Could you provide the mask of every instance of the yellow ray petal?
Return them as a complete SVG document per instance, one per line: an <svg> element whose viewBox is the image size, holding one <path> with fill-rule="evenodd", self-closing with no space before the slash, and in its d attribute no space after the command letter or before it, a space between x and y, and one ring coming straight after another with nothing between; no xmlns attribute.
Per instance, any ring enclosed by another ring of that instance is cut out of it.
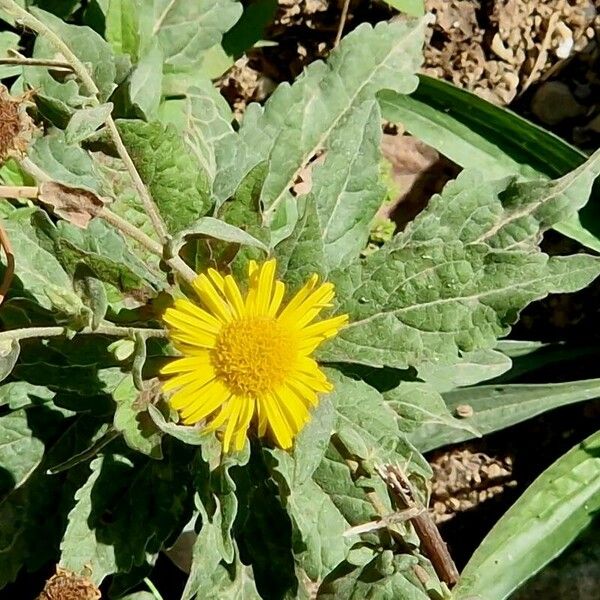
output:
<svg viewBox="0 0 600 600"><path fill-rule="evenodd" d="M199 331L193 332L178 330L172 330L169 335L172 340L180 343L201 348L207 348L209 349L214 348L217 340L216 336Z"/></svg>
<svg viewBox="0 0 600 600"><path fill-rule="evenodd" d="M205 429L207 432L214 431L218 429L229 419L234 407L231 397L228 402L222 406L220 411L218 414L210 423Z"/></svg>
<svg viewBox="0 0 600 600"><path fill-rule="evenodd" d="M275 317L281 305L285 292L285 284L280 281L276 281L274 289L273 296L268 312L268 316Z"/></svg>
<svg viewBox="0 0 600 600"><path fill-rule="evenodd" d="M232 317L231 309L219 293L206 275L202 274L193 281L193 286L202 301L211 312L221 321L225 323L231 321Z"/></svg>
<svg viewBox="0 0 600 600"><path fill-rule="evenodd" d="M238 422L238 428L235 433L234 442L234 449L237 451L241 451L245 445L245 441L250 423L255 411L255 398L244 398L244 408Z"/></svg>
<svg viewBox="0 0 600 600"><path fill-rule="evenodd" d="M198 332L202 334L216 339L218 329L202 320L195 317L186 312L180 311L173 308L169 308L164 312L163 320L171 327L187 333L194 334Z"/></svg>
<svg viewBox="0 0 600 600"><path fill-rule="evenodd" d="M197 401L194 404L192 409L187 411L185 415L181 412L184 422L192 424L204 420L218 408L228 401L230 394L229 390L216 381L215 385L204 395Z"/></svg>
<svg viewBox="0 0 600 600"><path fill-rule="evenodd" d="M307 385L302 381L296 378L291 378L286 383L297 395L300 399L308 405L316 406L318 403L318 397L315 391Z"/></svg>
<svg viewBox="0 0 600 600"><path fill-rule="evenodd" d="M226 296L237 317L242 317L245 312L244 302L237 284L231 275L227 275L224 280L224 287Z"/></svg>
<svg viewBox="0 0 600 600"><path fill-rule="evenodd" d="M305 326L313 320L319 314L322 309L330 306L330 302L335 297L333 284L329 283L325 283L310 294L297 306L294 309L287 312L284 318L283 314L279 317L287 322L295 324L296 327L301 328Z"/></svg>
<svg viewBox="0 0 600 600"><path fill-rule="evenodd" d="M176 309L187 313L206 322L207 326L212 326L215 332L218 332L222 325L215 317L192 302L186 299L176 299L173 306Z"/></svg>
<svg viewBox="0 0 600 600"><path fill-rule="evenodd" d="M269 396L266 396L260 399L265 410L269 426L279 446L284 449L291 447L292 443L292 433L286 420L280 410L276 399Z"/></svg>
<svg viewBox="0 0 600 600"><path fill-rule="evenodd" d="M279 401L280 408L295 436L309 419L310 415L304 403L296 395L290 387L283 386L275 392L276 396Z"/></svg>
<svg viewBox="0 0 600 600"><path fill-rule="evenodd" d="M209 381L215 378L215 371L211 364L205 364L193 370L175 376L164 382L162 387L164 392L168 392L196 381Z"/></svg>
<svg viewBox="0 0 600 600"><path fill-rule="evenodd" d="M320 337L326 339L335 336L339 331L343 327L348 323L349 318L347 314L344 314L318 322L303 328L300 334L303 338Z"/></svg>
<svg viewBox="0 0 600 600"><path fill-rule="evenodd" d="M216 380L207 379L205 380L198 378L191 383L181 388L173 394L169 400L169 403L172 408L179 411L192 404L203 397L204 393L208 390Z"/></svg>
<svg viewBox="0 0 600 600"><path fill-rule="evenodd" d="M160 371L161 375L168 375L176 373L180 373L194 370L208 364L209 360L209 353L204 350L202 355L190 356L173 360L162 367Z"/></svg>
<svg viewBox="0 0 600 600"><path fill-rule="evenodd" d="M306 284L300 289L283 310L279 316L278 320L286 319L287 315L294 311L313 291L318 282L318 274L313 274Z"/></svg>
<svg viewBox="0 0 600 600"><path fill-rule="evenodd" d="M269 309L272 299L273 284L276 267L276 261L272 259L265 262L261 267L258 279L256 305L257 314L262 315L268 314Z"/></svg>
<svg viewBox="0 0 600 600"><path fill-rule="evenodd" d="M243 408L243 398L235 396L229 401L232 405L232 410L228 420L223 440L223 451L228 453L233 433L238 427L238 421Z"/></svg>

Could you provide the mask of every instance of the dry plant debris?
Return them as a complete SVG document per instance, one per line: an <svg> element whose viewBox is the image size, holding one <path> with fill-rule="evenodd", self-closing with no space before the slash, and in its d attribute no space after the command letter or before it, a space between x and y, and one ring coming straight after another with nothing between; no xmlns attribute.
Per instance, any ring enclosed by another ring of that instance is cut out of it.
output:
<svg viewBox="0 0 600 600"><path fill-rule="evenodd" d="M26 152L30 144L36 128L32 120L27 113L26 109L29 104L30 95L26 94L22 96L11 96L5 86L0 83L0 162L4 162L9 158L14 157L18 158L23 156Z"/></svg>
<svg viewBox="0 0 600 600"><path fill-rule="evenodd" d="M508 104L533 83L539 80L559 63L585 48L593 40L600 25L600 17L592 0L549 0L542 2L532 2L528 0L494 0L489 8L479 0L426 0L426 8L436 15L436 22L431 32L430 43L426 45L424 73L450 81L456 85L471 90L487 100L503 105Z"/></svg>
<svg viewBox="0 0 600 600"><path fill-rule="evenodd" d="M434 475L432 482L431 501L431 508L435 522L440 523L453 518L457 513L469 510L503 492L505 488L516 485L516 481L512 478L513 466L512 459L508 457L499 458L491 457L481 452L473 452L468 449L459 448L438 453L430 462Z"/></svg>
<svg viewBox="0 0 600 600"><path fill-rule="evenodd" d="M49 579L37 600L99 600L101 596L100 590L89 580L61 567L57 567L56 574Z"/></svg>

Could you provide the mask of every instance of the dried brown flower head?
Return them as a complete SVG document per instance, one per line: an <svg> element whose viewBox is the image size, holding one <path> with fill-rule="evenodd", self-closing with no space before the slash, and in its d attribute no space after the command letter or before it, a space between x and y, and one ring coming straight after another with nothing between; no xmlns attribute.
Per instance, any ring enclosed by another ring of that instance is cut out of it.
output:
<svg viewBox="0 0 600 600"><path fill-rule="evenodd" d="M7 158L14 157L19 157L26 153L35 130L35 126L31 118L26 112L26 108L29 103L30 94L14 97L10 95L6 87L0 84L0 162L4 162Z"/></svg>
<svg viewBox="0 0 600 600"><path fill-rule="evenodd" d="M87 579L61 567L57 567L56 574L49 579L37 600L101 600L101 594L98 588L91 582Z"/></svg>

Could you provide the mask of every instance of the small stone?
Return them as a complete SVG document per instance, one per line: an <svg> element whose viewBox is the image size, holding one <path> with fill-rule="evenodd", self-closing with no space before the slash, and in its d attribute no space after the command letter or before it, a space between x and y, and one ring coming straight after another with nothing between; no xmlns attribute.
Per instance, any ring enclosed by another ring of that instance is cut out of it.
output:
<svg viewBox="0 0 600 600"><path fill-rule="evenodd" d="M585 113L585 107L578 103L566 84L556 81L549 81L540 86L533 98L531 104L531 108L533 112L544 124L551 125L555 125L560 123L566 119L577 117Z"/></svg>
<svg viewBox="0 0 600 600"><path fill-rule="evenodd" d="M472 406L467 404L461 404L456 407L455 413L458 418L469 418L474 415L474 411Z"/></svg>

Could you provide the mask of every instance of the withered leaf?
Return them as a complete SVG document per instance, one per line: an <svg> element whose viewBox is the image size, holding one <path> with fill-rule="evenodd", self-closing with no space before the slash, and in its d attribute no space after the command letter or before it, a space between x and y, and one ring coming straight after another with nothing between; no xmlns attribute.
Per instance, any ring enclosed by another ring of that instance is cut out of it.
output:
<svg viewBox="0 0 600 600"><path fill-rule="evenodd" d="M40 202L51 209L54 214L80 228L86 228L89 222L93 217L98 215L106 203L106 199L87 189L83 188L68 186L61 183L49 181L51 182L44 182L40 185L38 197Z"/></svg>

